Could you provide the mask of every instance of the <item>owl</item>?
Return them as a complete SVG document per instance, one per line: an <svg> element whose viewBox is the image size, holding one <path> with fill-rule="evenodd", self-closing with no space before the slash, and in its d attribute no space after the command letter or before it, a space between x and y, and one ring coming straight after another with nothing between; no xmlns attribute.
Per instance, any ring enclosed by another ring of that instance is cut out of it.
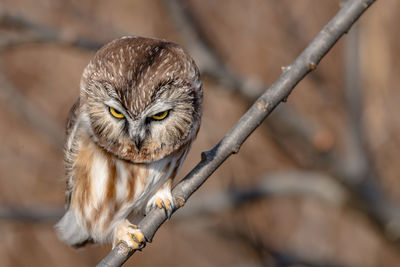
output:
<svg viewBox="0 0 400 267"><path fill-rule="evenodd" d="M111 243L115 246L119 241L124 241L133 249L141 248L146 241L142 233L134 223L135 219L142 217L153 209L164 209L169 217L175 205L171 192L171 186L199 130L202 106L202 84L198 69L191 57L178 45L168 41L130 36L120 38L107 44L98 51L85 69L81 78L79 98L71 109L67 125L67 136L65 148L65 160L67 181L65 214L55 226L58 236L69 245L80 246L88 242Z"/></svg>

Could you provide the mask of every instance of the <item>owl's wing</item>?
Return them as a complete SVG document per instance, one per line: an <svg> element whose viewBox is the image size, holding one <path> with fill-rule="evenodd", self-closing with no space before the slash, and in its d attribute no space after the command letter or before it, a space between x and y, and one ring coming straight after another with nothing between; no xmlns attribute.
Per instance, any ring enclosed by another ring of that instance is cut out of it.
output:
<svg viewBox="0 0 400 267"><path fill-rule="evenodd" d="M78 113L78 109L80 104L80 100L78 97L78 100L74 103L69 112L67 119L66 131L67 141L75 124L77 119Z"/></svg>
<svg viewBox="0 0 400 267"><path fill-rule="evenodd" d="M76 123L78 123L77 119L79 110L80 101L79 97L78 99L71 108L67 119L66 134L66 136L65 153L66 175L67 179L66 184L66 203L65 205L67 210L69 208L71 200L72 189L73 183L73 178L70 174L70 171L72 167L73 157L73 150L71 146L72 140L74 137L70 135L72 135L74 131Z"/></svg>

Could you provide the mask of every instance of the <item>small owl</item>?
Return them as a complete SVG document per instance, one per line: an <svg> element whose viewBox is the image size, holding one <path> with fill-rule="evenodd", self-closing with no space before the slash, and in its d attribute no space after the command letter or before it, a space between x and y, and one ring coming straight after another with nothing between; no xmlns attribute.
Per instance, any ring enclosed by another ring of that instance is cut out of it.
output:
<svg viewBox="0 0 400 267"><path fill-rule="evenodd" d="M171 194L171 186L198 132L201 118L202 94L202 85L198 69L190 56L176 44L162 40L138 37L122 37L102 47L84 70L81 81L79 98L71 109L67 125L67 137L65 149L65 155L67 182L66 199L66 213L56 225L56 231L61 239L72 246L80 246L88 242L96 242L101 243L112 242L114 247L119 241L124 241L134 249L143 246L145 241L142 233L132 222L139 217L144 215L154 208L164 209L169 217L174 206L174 200Z"/></svg>

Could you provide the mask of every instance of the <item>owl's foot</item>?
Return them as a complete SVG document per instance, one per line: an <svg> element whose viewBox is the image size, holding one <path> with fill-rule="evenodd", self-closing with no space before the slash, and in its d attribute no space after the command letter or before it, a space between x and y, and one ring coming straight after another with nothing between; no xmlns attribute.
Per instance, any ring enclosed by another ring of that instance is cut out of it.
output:
<svg viewBox="0 0 400 267"><path fill-rule="evenodd" d="M145 245L146 241L144 236L140 229L135 225L130 223L128 220L124 220L126 221L121 222L117 228L116 231L114 239L113 248L119 243L117 242L123 241L131 248L134 250L138 250L142 249Z"/></svg>
<svg viewBox="0 0 400 267"><path fill-rule="evenodd" d="M164 209L168 218L170 218L174 209L175 206L171 191L169 188L164 188L157 191L157 192L148 202L146 208L146 214L148 214L151 210L156 208L163 209Z"/></svg>

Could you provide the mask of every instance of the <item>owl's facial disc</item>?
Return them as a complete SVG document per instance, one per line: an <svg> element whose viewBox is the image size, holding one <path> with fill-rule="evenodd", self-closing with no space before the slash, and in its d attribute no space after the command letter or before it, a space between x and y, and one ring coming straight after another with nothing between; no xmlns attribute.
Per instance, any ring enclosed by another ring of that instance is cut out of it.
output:
<svg viewBox="0 0 400 267"><path fill-rule="evenodd" d="M123 38L113 42L100 49L85 69L81 82L81 96L90 120L90 131L96 143L110 153L121 159L137 163L143 163L159 160L168 156L190 143L196 135L200 124L202 91L201 83L198 69L192 59L176 44L154 39L138 38Z"/></svg>
<svg viewBox="0 0 400 267"><path fill-rule="evenodd" d="M135 119L129 116L129 112L125 111L119 104L111 103L112 106L109 106L108 108L110 115L118 121L120 121L126 124L127 133L139 152L141 149L143 144L147 137L146 135L150 135L152 124L159 123L167 118L170 112L170 109L158 112L159 108L157 109L151 108L136 118ZM111 107L116 106L117 108ZM119 111L123 109L124 111Z"/></svg>
<svg viewBox="0 0 400 267"><path fill-rule="evenodd" d="M135 120L128 119L129 127L129 135L132 140L136 146L139 152L140 151L143 143L147 137L146 135L150 135L152 128L153 124L162 123L161 121L166 120L170 112L170 108L164 111L153 113L144 112L143 116ZM147 115L151 113L153 115Z"/></svg>

